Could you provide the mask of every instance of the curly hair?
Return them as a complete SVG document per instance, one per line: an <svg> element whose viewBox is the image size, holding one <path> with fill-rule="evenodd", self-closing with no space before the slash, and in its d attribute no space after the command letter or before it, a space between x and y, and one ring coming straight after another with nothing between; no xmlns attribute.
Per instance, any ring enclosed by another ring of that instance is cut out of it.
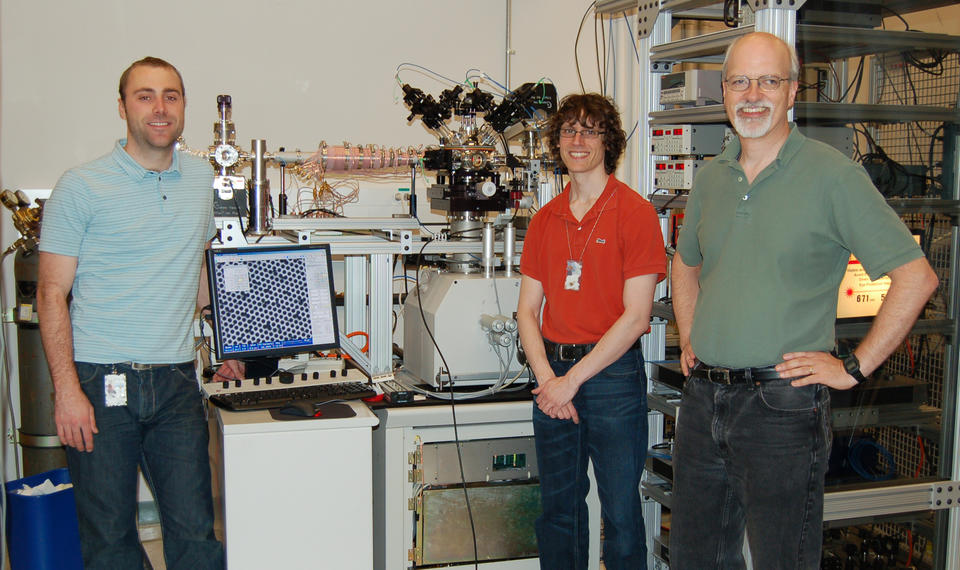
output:
<svg viewBox="0 0 960 570"><path fill-rule="evenodd" d="M547 136L549 149L555 160L562 161L559 149L560 131L564 124L578 124L585 127L604 131L603 140L605 148L604 165L606 174L613 174L626 146L626 134L622 128L620 114L611 98L594 93L572 94L562 99L556 113L551 117L547 130Z"/></svg>

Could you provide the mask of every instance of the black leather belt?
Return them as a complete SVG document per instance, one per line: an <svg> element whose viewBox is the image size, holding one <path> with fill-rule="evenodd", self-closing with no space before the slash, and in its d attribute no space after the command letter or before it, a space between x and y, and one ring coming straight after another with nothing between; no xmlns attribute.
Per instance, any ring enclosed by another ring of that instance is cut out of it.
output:
<svg viewBox="0 0 960 570"><path fill-rule="evenodd" d="M559 361L576 361L580 359L592 350L597 345L593 344L563 344L557 343L544 339L544 345L548 360ZM641 345L639 337L635 343L627 350L640 349Z"/></svg>
<svg viewBox="0 0 960 570"><path fill-rule="evenodd" d="M691 376L706 379L712 382L729 385L736 384L752 384L781 379L780 375L773 366L754 368L745 368L733 369L722 367L714 367L700 363L691 372Z"/></svg>

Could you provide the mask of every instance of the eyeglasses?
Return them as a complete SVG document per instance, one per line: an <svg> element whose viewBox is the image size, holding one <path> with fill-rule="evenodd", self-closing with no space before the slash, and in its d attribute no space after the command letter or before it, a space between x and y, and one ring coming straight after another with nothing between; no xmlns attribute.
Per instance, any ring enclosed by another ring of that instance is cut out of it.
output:
<svg viewBox="0 0 960 570"><path fill-rule="evenodd" d="M578 134L585 139L595 139L605 134L605 131L592 129L577 130L572 128L561 128L559 132L561 138L573 138Z"/></svg>
<svg viewBox="0 0 960 570"><path fill-rule="evenodd" d="M789 79L771 75L766 75L756 78L752 78L742 75L727 78L725 82L732 91L741 92L748 90L752 82L756 81L760 90L770 92L778 90L782 82L789 81Z"/></svg>

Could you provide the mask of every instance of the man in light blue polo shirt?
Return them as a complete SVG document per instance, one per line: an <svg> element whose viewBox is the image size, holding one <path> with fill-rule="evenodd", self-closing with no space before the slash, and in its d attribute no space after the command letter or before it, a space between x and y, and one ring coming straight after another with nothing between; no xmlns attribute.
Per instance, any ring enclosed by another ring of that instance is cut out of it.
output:
<svg viewBox="0 0 960 570"><path fill-rule="evenodd" d="M936 287L938 279L909 232L873 186L863 169L830 147L804 137L786 118L797 92L799 64L792 48L773 35L751 32L730 45L722 69L725 110L739 137L698 174L691 192L672 267L672 296L682 351L681 364L688 377L677 419L670 546L671 570L744 569L742 546L745 529L755 569L818 569L820 564L824 479L831 438L828 388L850 389L878 367L901 342ZM893 283L870 330L851 356L842 360L832 355L838 288L852 251L873 279L887 273Z"/></svg>
<svg viewBox="0 0 960 570"><path fill-rule="evenodd" d="M158 501L167 569L223 568L223 549L214 536L207 426L195 374L192 323L198 301L206 297L201 284L202 252L214 233L210 164L174 150L184 125L185 96L181 75L172 65L154 57L134 62L119 79L119 114L126 121L127 133L110 154L65 172L44 208L39 264L38 306L41 334L56 392L55 413L58 434L65 445L78 508L85 568L138 569L144 567L136 527L137 471L139 465Z"/></svg>

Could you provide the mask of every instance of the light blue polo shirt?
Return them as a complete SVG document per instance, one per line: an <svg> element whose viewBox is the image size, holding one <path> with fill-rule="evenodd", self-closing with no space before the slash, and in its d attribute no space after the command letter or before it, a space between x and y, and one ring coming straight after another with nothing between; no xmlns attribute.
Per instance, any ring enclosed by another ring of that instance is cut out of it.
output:
<svg viewBox="0 0 960 570"><path fill-rule="evenodd" d="M105 363L128 361L144 363L191 362L195 357L192 322L195 312L199 276L205 244L214 236L212 170L208 161L175 151L171 166L163 172L147 171L125 152L123 139L119 140L112 153L67 171L59 180L44 207L39 250L79 258L70 307L75 361Z"/></svg>

